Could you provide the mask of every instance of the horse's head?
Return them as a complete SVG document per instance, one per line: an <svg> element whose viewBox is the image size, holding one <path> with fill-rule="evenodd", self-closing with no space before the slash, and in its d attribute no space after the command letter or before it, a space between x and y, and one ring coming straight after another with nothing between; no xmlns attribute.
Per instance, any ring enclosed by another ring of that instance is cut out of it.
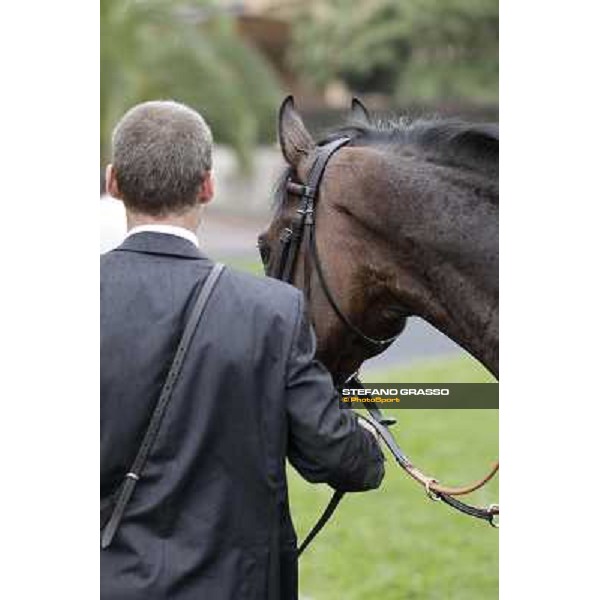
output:
<svg viewBox="0 0 600 600"><path fill-rule="evenodd" d="M267 275L287 280L304 292L310 317L315 328L318 342L317 356L331 371L336 381L340 382L354 372L366 358L376 355L389 345L389 340L401 332L406 322L406 311L394 301L392 289L395 282L397 267L393 256L385 256L388 245L376 232L365 230L364 223L357 219L352 207L365 201L374 192L368 188L369 178L364 177L365 168L379 169L380 157L369 149L340 144L328 161L314 199L303 196L304 187L309 184L330 140L317 144L306 128L290 97L282 104L279 114L279 141L287 167L278 187L274 217L268 229L259 236L259 247ZM358 101L353 101L352 121L367 121L367 111ZM314 216L311 211L314 200Z"/></svg>
<svg viewBox="0 0 600 600"><path fill-rule="evenodd" d="M498 367L498 125L466 123L458 120L388 119L371 123L367 110L357 101L353 102L351 122L320 143L315 143L289 97L283 102L279 115L279 142L288 167L279 187L274 217L267 231L260 236L259 243L267 274L287 280L304 291L318 340L318 356L339 381L353 372L365 359L380 353L387 345L372 342L392 337L402 331L408 314L421 316L473 354L497 377ZM312 207L303 184L319 188ZM322 178L315 181L315 173L322 173Z"/></svg>

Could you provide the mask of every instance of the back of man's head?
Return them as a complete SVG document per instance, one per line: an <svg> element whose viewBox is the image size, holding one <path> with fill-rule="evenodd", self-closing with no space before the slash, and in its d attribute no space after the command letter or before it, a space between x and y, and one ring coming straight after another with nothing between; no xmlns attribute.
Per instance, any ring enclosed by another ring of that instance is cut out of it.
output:
<svg viewBox="0 0 600 600"><path fill-rule="evenodd" d="M128 210L137 213L159 216L184 212L198 204L199 191L212 166L212 134L204 119L195 111L185 105L170 101L152 101L137 105L128 111L114 129L112 140L112 164L120 196Z"/></svg>

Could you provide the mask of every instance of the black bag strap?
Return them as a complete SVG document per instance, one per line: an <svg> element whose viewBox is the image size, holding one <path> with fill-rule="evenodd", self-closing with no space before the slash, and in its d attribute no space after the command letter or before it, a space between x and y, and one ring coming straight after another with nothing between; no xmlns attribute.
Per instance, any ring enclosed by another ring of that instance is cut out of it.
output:
<svg viewBox="0 0 600 600"><path fill-rule="evenodd" d="M146 431L130 471L126 474L123 483L118 491L113 511L109 520L102 532L101 541L101 548L105 549L110 545L122 519L127 505L141 476L153 444L159 431L162 420L172 396L177 381L188 349L209 298L224 268L223 264L217 263L213 267L200 291L192 312L186 324L172 363L162 388L148 427Z"/></svg>

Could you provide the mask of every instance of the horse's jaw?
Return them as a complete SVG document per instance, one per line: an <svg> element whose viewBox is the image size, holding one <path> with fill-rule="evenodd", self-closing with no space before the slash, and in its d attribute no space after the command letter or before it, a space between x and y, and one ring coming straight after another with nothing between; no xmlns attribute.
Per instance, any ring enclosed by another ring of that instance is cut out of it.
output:
<svg viewBox="0 0 600 600"><path fill-rule="evenodd" d="M349 330L345 328L335 339L325 336L319 338L316 357L329 371L336 386L339 387L359 371L364 362L386 351L394 342L384 345L372 344L360 339ZM401 312L396 323L392 326L384 337L401 336L407 322L407 316Z"/></svg>

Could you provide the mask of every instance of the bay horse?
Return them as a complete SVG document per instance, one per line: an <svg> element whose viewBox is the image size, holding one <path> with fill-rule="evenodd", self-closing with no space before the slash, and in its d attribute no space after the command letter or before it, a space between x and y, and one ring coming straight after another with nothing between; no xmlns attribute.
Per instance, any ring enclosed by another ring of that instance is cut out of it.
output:
<svg viewBox="0 0 600 600"><path fill-rule="evenodd" d="M290 96L280 107L278 127L280 148L287 165L276 194L274 216L267 230L259 236L259 246L267 274L271 274L281 251L279 243L281 232L292 225L299 208L298 198L289 193L289 180L304 185L323 144L342 138L350 138L331 156L319 185L314 212L314 236L322 271L317 278L306 238L301 240L291 282L305 292L308 310L318 341L317 358L329 369L336 383L342 383L368 358L382 352L389 344L369 343L369 338L391 338L403 330L408 315L420 316L462 346L498 378L498 156L499 136L497 124L471 124L456 120L373 119L358 99L353 100L349 121L317 144L305 126Z"/></svg>

